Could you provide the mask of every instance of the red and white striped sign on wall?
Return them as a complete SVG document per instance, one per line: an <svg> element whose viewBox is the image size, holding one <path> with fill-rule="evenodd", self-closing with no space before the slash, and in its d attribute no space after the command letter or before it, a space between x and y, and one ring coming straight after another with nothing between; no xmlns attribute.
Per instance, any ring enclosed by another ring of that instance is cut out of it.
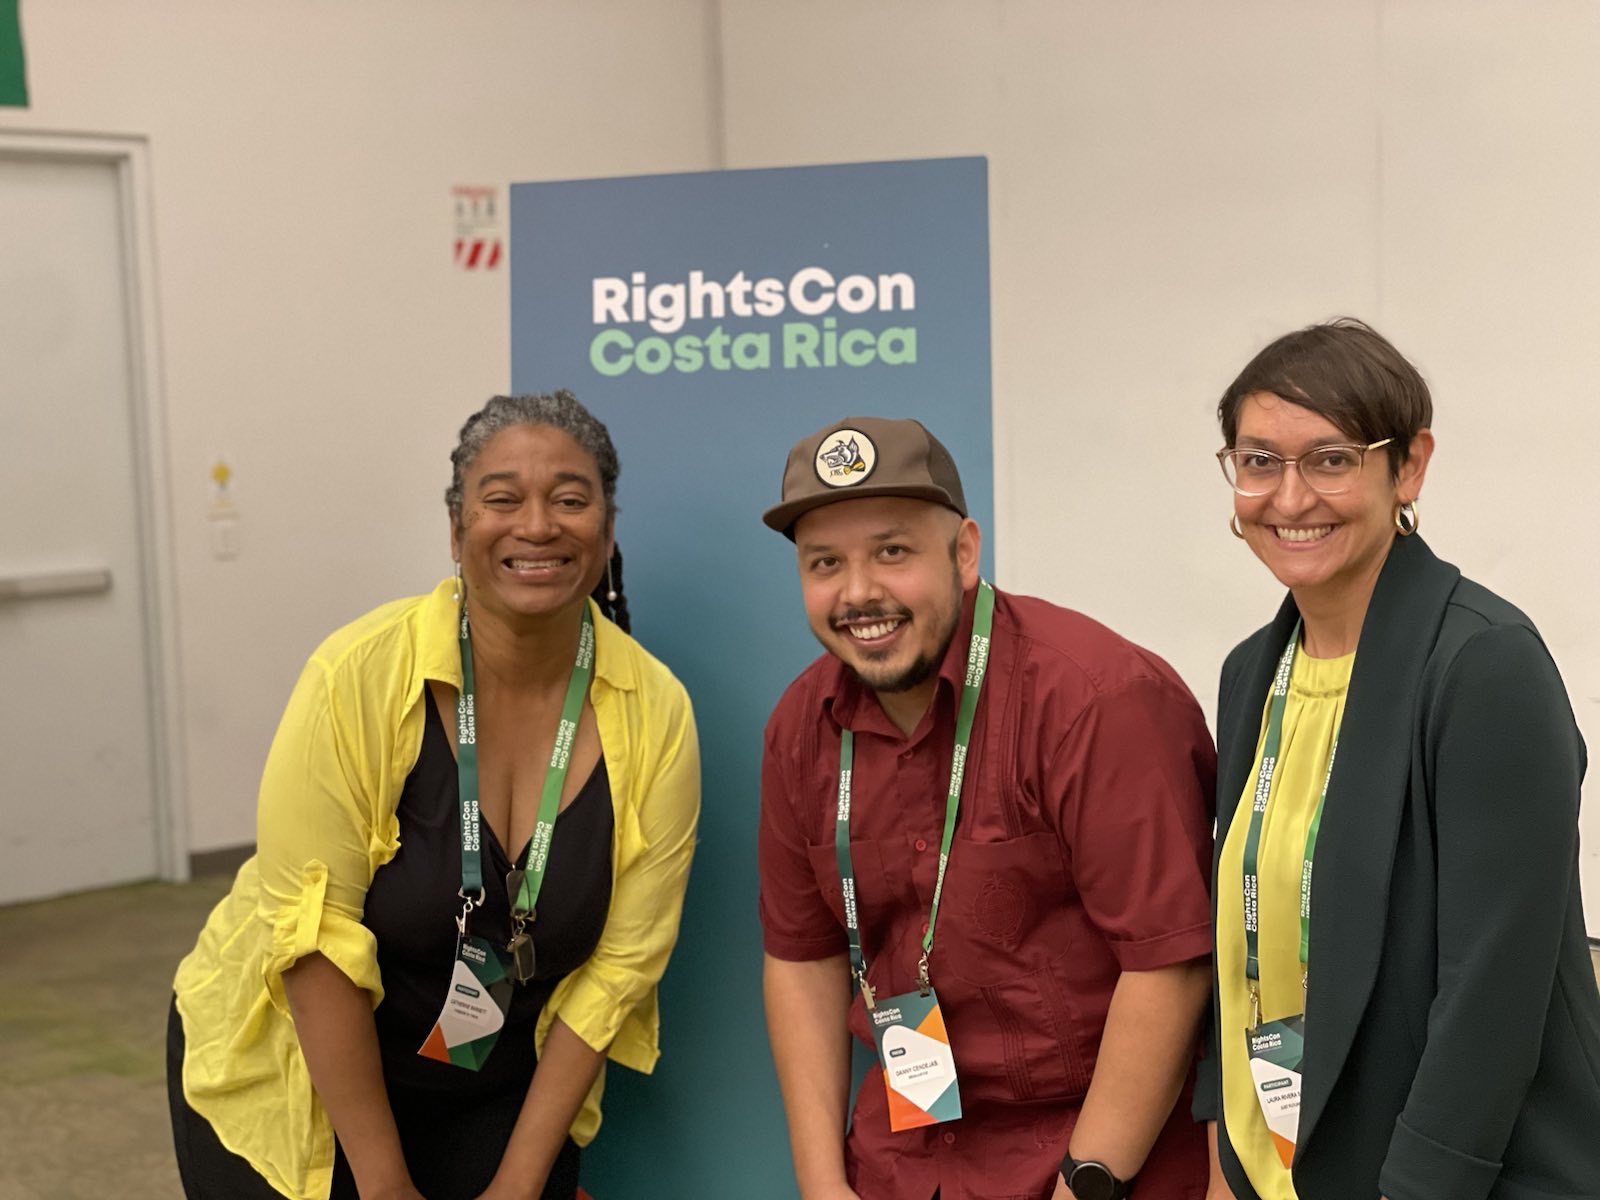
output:
<svg viewBox="0 0 1600 1200"><path fill-rule="evenodd" d="M469 238L458 237L455 242L455 263L464 269L491 268L498 266L502 253L502 239L498 237L486 237L481 236Z"/></svg>
<svg viewBox="0 0 1600 1200"><path fill-rule="evenodd" d="M457 185L451 189L455 220L454 261L459 268L470 270L498 268L503 256L504 232L497 186Z"/></svg>

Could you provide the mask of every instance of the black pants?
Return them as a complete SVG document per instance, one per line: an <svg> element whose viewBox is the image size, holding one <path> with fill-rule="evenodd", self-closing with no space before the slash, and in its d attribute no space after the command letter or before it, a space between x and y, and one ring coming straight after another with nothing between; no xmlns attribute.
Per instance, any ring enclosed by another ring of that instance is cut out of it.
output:
<svg viewBox="0 0 1600 1200"><path fill-rule="evenodd" d="M184 1193L188 1200L283 1200L246 1160L224 1148L208 1121L193 1110L184 1097L181 1082L185 1043L182 1023L174 1001L169 1011L167 1043L167 1081L176 1157ZM451 1123L446 1139L422 1146L415 1144L419 1139L402 1136L402 1146L417 1189L429 1200L474 1200L486 1186L499 1162L521 1103L521 1097L507 1097L505 1102L474 1115L475 1119ZM568 1137L553 1166L543 1193L543 1200L574 1200L578 1188L579 1150ZM359 1200L358 1190L341 1146L337 1146L329 1200Z"/></svg>

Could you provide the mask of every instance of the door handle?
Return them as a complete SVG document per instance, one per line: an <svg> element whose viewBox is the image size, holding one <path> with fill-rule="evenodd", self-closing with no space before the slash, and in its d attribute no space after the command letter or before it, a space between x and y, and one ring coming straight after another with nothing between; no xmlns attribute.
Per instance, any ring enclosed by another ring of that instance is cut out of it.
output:
<svg viewBox="0 0 1600 1200"><path fill-rule="evenodd" d="M30 599L102 593L111 590L112 574L108 568L68 571L43 572L23 575L0 576L0 601Z"/></svg>

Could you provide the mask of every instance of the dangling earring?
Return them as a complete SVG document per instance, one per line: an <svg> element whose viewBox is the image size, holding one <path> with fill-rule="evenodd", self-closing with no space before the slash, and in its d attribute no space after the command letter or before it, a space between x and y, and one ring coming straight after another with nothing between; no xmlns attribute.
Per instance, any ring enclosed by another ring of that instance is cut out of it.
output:
<svg viewBox="0 0 1600 1200"><path fill-rule="evenodd" d="M1240 528L1237 513L1230 518L1229 525L1230 530L1235 537L1241 540L1245 540L1245 536Z"/></svg>
<svg viewBox="0 0 1600 1200"><path fill-rule="evenodd" d="M1410 536L1418 531L1420 524L1420 518L1417 501L1415 499L1397 504L1393 517L1393 524L1401 536Z"/></svg>
<svg viewBox="0 0 1600 1200"><path fill-rule="evenodd" d="M454 565L454 574L453 578L454 588L452 600L458 603L462 601L464 594L464 581L462 577L459 560Z"/></svg>
<svg viewBox="0 0 1600 1200"><path fill-rule="evenodd" d="M614 604L619 598L619 594L614 585L612 571L612 562L608 560L606 569L607 575L607 587L606 598L609 603Z"/></svg>

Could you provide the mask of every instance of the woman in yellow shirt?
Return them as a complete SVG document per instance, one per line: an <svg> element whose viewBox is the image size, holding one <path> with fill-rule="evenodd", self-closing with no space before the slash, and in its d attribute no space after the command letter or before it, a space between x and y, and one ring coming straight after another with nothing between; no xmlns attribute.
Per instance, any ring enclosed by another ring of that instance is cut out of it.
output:
<svg viewBox="0 0 1600 1200"><path fill-rule="evenodd" d="M1234 493L1233 530L1289 591L1274 621L1235 648L1223 668L1218 708L1218 854L1215 878L1216 1002L1208 1055L1197 1081L1194 1115L1212 1125L1211 1200L1586 1200L1600 1197L1600 1001L1587 950L1578 877L1577 814L1586 753L1557 667L1528 617L1433 555L1418 534L1418 500L1434 448L1431 395L1417 370L1369 326L1344 319L1286 335L1264 349L1226 390L1218 409L1226 443L1218 458ZM1537 458L1537 430L1522 431L1521 459Z"/></svg>
<svg viewBox="0 0 1600 1200"><path fill-rule="evenodd" d="M457 574L428 595L385 605L329 637L306 664L269 753L258 806L258 846L177 972L169 1045L169 1085L180 1170L189 1197L573 1198L579 1146L595 1136L604 1058L648 1072L658 1056L655 990L676 936L699 809L699 757L690 704L680 683L599 609L590 592L618 601L613 534L617 458L605 428L567 392L496 398L464 425L446 498Z"/></svg>

